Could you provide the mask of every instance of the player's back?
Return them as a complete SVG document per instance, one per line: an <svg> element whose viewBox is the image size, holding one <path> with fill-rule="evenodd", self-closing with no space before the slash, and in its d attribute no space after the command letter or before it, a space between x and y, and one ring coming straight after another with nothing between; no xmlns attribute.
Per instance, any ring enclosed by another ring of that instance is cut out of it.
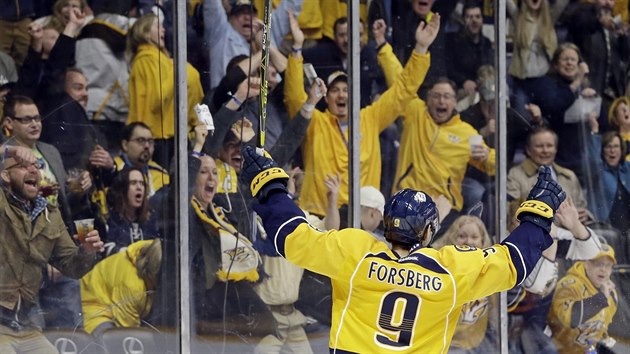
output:
<svg viewBox="0 0 630 354"><path fill-rule="evenodd" d="M389 351L399 353L416 353L420 351L428 353L437 353L446 352L459 315L461 305L456 305L456 292L455 279L434 257L424 254L421 249L401 259L387 249L379 252L370 252L357 264L349 280L333 280L333 299L337 299L333 306L333 313L330 344L340 352L348 347L347 351L363 353L380 353Z"/></svg>

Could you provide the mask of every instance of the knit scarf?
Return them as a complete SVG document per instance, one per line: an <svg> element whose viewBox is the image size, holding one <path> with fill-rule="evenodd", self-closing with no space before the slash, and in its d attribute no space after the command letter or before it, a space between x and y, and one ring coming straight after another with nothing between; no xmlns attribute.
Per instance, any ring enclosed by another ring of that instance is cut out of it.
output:
<svg viewBox="0 0 630 354"><path fill-rule="evenodd" d="M221 263L219 269L216 273L217 278L224 282L228 280L235 281L246 280L254 282L260 278L257 269L262 261L259 254L254 248L251 242L237 231L234 227L216 213L218 212L214 209L211 210L213 215L207 215L198 201L193 197L191 201L192 206L196 214L203 223L204 227L209 231L207 235L220 238L221 252ZM208 253L204 251L204 255Z"/></svg>

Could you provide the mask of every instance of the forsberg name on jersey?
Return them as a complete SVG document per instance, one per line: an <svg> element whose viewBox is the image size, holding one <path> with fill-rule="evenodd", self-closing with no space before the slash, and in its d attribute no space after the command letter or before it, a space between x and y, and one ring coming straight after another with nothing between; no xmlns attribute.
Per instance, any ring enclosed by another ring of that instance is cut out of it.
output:
<svg viewBox="0 0 630 354"><path fill-rule="evenodd" d="M386 265L380 264L378 262L372 261L369 266L367 278L371 280L375 279L381 282L385 282L394 285L414 288L425 291L440 291L442 287L442 280L438 277L423 274L410 269L390 267Z"/></svg>

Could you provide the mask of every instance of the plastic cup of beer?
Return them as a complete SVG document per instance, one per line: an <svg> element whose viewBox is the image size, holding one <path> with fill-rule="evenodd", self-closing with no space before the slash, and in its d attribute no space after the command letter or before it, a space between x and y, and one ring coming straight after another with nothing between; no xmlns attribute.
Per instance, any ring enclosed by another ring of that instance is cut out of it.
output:
<svg viewBox="0 0 630 354"><path fill-rule="evenodd" d="M471 149L475 146L482 146L483 144L483 137L480 135L472 135L469 137L469 141Z"/></svg>
<svg viewBox="0 0 630 354"><path fill-rule="evenodd" d="M70 191L70 192L77 193L81 193L82 189L80 180L80 176L82 172L82 170L75 168L74 168L68 171L67 183Z"/></svg>
<svg viewBox="0 0 630 354"><path fill-rule="evenodd" d="M95 219L91 218L90 219L86 219L76 220L74 221L79 241L84 242L87 235L90 231L94 230L94 220Z"/></svg>

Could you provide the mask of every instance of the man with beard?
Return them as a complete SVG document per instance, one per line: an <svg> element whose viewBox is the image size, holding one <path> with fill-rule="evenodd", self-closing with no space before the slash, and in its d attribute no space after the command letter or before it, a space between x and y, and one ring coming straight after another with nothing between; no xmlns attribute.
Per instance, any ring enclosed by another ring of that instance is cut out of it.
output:
<svg viewBox="0 0 630 354"><path fill-rule="evenodd" d="M59 208L50 204L40 193L41 176L39 170L41 162L31 150L25 147L5 146L0 149L4 156L0 176L0 241L3 245L0 249L0 256L2 260L2 275L0 289L0 352L5 353L27 352L56 353L56 349L42 334L39 325L41 313L38 309L38 292L42 284L43 270L49 263L68 276L74 278L80 278L90 270L98 259L97 252L102 252L103 244L97 231L90 231L82 240L75 234L74 239L79 241L80 245L76 245L66 230Z"/></svg>
<svg viewBox="0 0 630 354"><path fill-rule="evenodd" d="M440 219L445 231L462 210L464 203L462 192L462 181L469 165L490 176L495 175L495 150L488 147L485 143L477 144L469 144L470 137L480 133L469 124L463 121L456 109L456 86L454 82L445 77L441 77L427 85L428 91L426 101L416 97L406 106L403 115L403 130L401 135L399 155L393 192L408 188L423 190L433 198L437 198L441 195L445 196L452 204L451 212ZM382 56L379 61L384 69L387 81L390 86L398 77L401 70L400 63L395 71L388 70L393 66L388 57ZM435 236L440 237L441 233Z"/></svg>
<svg viewBox="0 0 630 354"><path fill-rule="evenodd" d="M105 190L113 180L114 175L126 166L135 167L142 170L147 182L148 193L149 197L153 196L156 192L164 186L170 183L168 171L151 159L154 152L154 139L150 128L145 124L141 122L134 122L126 125L121 134L122 138L121 145L122 154L114 158L101 146L97 145L92 152L89 159L91 166L94 167L95 183L97 190L92 195L92 201L99 206L101 216L105 217L108 212L105 197Z"/></svg>
<svg viewBox="0 0 630 354"><path fill-rule="evenodd" d="M10 134L7 144L29 148L40 161L40 167L41 178L40 189L43 196L47 198L48 202L58 207L66 224L71 224L73 217L73 205L77 204L82 195L90 188L92 183L88 173L84 172L78 176L78 184L76 190L68 190L67 186L68 178L59 150L55 147L39 140L43 131L41 115L38 108L32 99L25 96L16 95L9 98L6 103L4 113L6 126Z"/></svg>
<svg viewBox="0 0 630 354"><path fill-rule="evenodd" d="M68 188L70 180L67 174L59 151L53 146L40 141L40 136L43 130L41 117L38 108L30 98L25 96L13 96L7 101L4 112L6 124L11 136L6 144L27 148L38 161L38 167L40 175L38 183L39 194L46 199L47 203L59 210L65 225L71 225L73 219L80 219L77 214L92 183L89 173L84 171L75 178L76 188ZM57 269L49 266L39 295L41 308L50 314L46 318L46 324L50 326L63 327L74 327L79 319L80 310L79 285L76 280L60 275Z"/></svg>

